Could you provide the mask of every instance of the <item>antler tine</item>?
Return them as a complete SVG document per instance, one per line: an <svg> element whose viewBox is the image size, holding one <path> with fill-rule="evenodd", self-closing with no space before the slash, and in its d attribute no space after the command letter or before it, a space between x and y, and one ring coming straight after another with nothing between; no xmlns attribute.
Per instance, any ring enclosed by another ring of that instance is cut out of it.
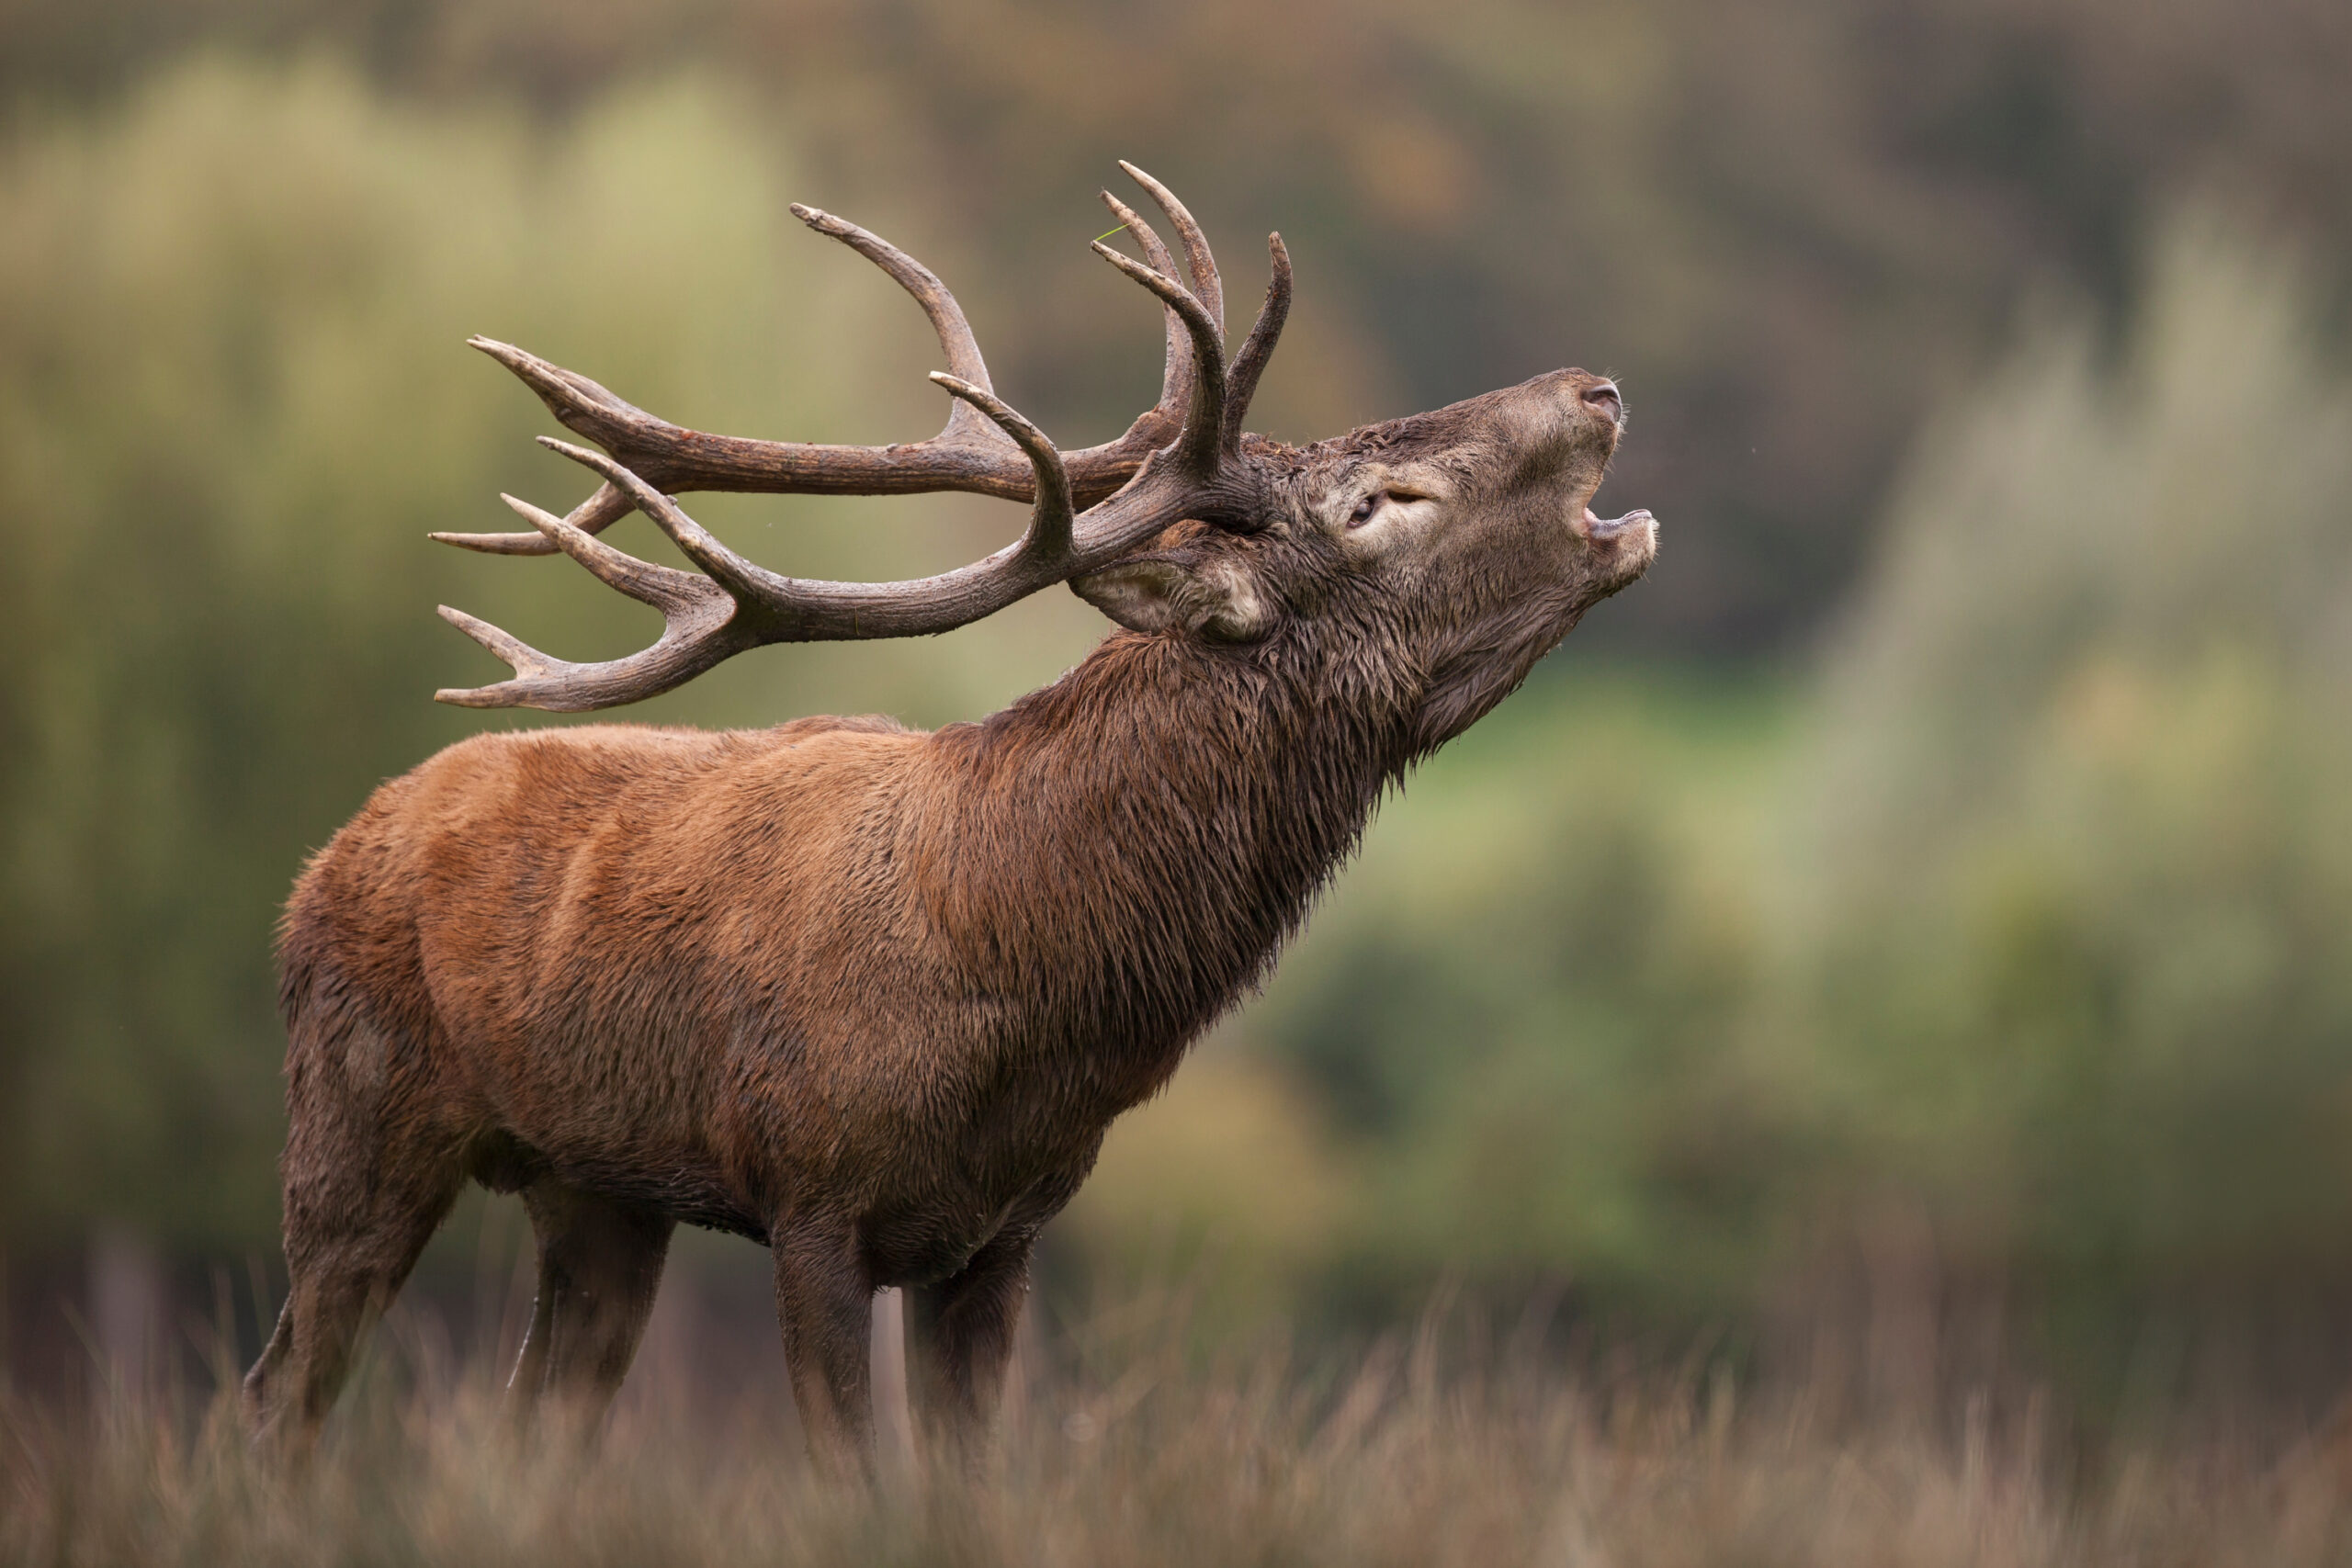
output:
<svg viewBox="0 0 2352 1568"><path fill-rule="evenodd" d="M563 518L558 518L526 502L502 492L501 499L535 525L539 533L604 582L628 596L665 612L700 604L708 581L695 574L637 559L595 537ZM637 501L618 486L607 486L636 508Z"/></svg>
<svg viewBox="0 0 2352 1568"><path fill-rule="evenodd" d="M471 615L444 605L439 614L515 670L515 678L478 688L436 690L435 701L474 708L529 707L554 712L594 711L669 691L757 643L726 618L733 614L733 602L714 588L712 604L702 612L669 615L662 636L652 647L625 659L590 665L552 659Z"/></svg>
<svg viewBox="0 0 2352 1568"><path fill-rule="evenodd" d="M1290 260L1279 232L1269 234L1272 274L1264 300L1250 331L1230 368L1222 432L1222 450L1228 455L1238 452L1243 424L1260 378L1278 342L1291 306L1293 280Z"/></svg>
<svg viewBox="0 0 2352 1568"><path fill-rule="evenodd" d="M1174 450L1178 461L1190 472L1204 475L1214 469L1221 446L1227 384L1226 364L1220 332L1201 301L1174 279L1097 241L1091 247L1118 269L1150 290L1183 320L1192 338L1193 364L1192 396Z"/></svg>
<svg viewBox="0 0 2352 1568"><path fill-rule="evenodd" d="M1172 308L1163 311L1166 345L1162 387L1158 403L1136 422L1137 429L1148 424L1159 439L1149 441L1147 451L1173 438L1158 428L1167 423L1181 429L1184 411L1191 403L1193 382L1193 364L1190 329ZM1172 255L1155 230L1137 212L1107 189L1099 193L1101 200L1141 244L1147 264L1161 274L1173 276L1177 268Z"/></svg>
<svg viewBox="0 0 2352 1568"><path fill-rule="evenodd" d="M952 374L987 391L993 389L980 349L958 302L939 278L919 261L864 228L813 207L793 202L789 210L811 228L849 246L884 270L916 300L932 322ZM1001 437L969 404L952 401L948 421L937 440L945 442L967 438L993 444Z"/></svg>
<svg viewBox="0 0 2352 1568"><path fill-rule="evenodd" d="M481 534L436 531L427 534L430 540L481 553L503 555L544 555L555 553L557 547L544 531L532 533L502 533ZM592 536L634 510L634 504L626 492L607 482L561 521ZM512 497L505 498L512 504L515 504Z"/></svg>
<svg viewBox="0 0 2352 1568"><path fill-rule="evenodd" d="M559 669L562 663L529 647L498 627L445 604L436 607L438 614L495 656L510 665L523 680L548 675ZM475 689L441 689L435 693L435 701L456 705L480 706L512 705L491 701L472 700L487 695L491 688Z"/></svg>
<svg viewBox="0 0 2352 1568"><path fill-rule="evenodd" d="M1120 167L1149 194L1173 223L1185 251L1193 291L1209 314L1221 342L1226 321L1221 280L1204 232L1182 202L1159 181L1130 162L1120 160Z"/></svg>
<svg viewBox="0 0 2352 1568"><path fill-rule="evenodd" d="M930 378L992 421L1023 449L1032 464L1037 488L1031 522L1019 548L1046 562L1059 562L1072 552L1076 511L1069 473L1058 450L1041 429L985 389L944 372L932 372Z"/></svg>

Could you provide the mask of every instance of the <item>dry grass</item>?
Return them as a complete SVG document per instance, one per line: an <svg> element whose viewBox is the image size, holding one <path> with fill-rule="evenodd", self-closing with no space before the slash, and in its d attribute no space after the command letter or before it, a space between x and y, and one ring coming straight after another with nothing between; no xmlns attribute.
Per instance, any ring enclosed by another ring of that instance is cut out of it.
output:
<svg viewBox="0 0 2352 1568"><path fill-rule="evenodd" d="M2341 1445L2246 1438L2086 1447L2053 1435L2037 1400L1972 1398L1953 1411L1831 1417L1807 1390L1737 1393L1728 1376L1571 1375L1509 1359L1483 1375L1447 1375L1427 1331L1413 1344L1379 1346L1340 1379L1304 1375L1272 1354L1243 1366L1202 1369L1173 1336L1137 1355L1100 1357L1102 1376L1036 1377L1015 1404L999 1473L978 1483L899 1459L872 1493L831 1490L811 1476L789 1428L751 1419L718 1420L642 1394L627 1403L596 1450L511 1441L483 1376L378 1378L348 1405L316 1467L296 1479L270 1472L247 1456L228 1409L134 1412L120 1401L76 1428L22 1404L0 1409L0 1562L73 1564L940 1563L1085 1568L1136 1564L2228 1564L2352 1562L2352 1468Z"/></svg>

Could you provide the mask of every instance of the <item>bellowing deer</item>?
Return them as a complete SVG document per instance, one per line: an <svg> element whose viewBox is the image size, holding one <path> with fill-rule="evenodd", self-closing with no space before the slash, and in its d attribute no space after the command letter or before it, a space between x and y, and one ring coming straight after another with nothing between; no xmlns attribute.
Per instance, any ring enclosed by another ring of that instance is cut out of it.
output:
<svg viewBox="0 0 2352 1568"><path fill-rule="evenodd" d="M1301 448L1242 433L1242 417L1287 313L1292 276L1278 235L1265 304L1238 355L1226 358L1220 278L1201 230L1169 191L1130 166L1174 226L1185 260L1107 192L1147 261L1094 247L1164 302L1169 332L1161 400L1114 443L1067 455L998 398L955 299L922 265L865 231L803 207L795 214L876 262L922 304L945 352L952 417L932 439L877 449L737 440L677 428L518 348L477 339L601 452L549 442L605 480L568 518L509 499L534 533L435 537L500 554L563 554L666 618L653 647L605 664L567 664L453 609L441 612L514 668L499 684L437 694L462 705L595 710L654 695L761 643L940 633L1063 581L1121 626L1069 674L985 720L919 734L883 719L808 718L747 733L605 727L479 735L382 787L303 871L281 928L290 1129L282 1164L289 1300L243 1392L254 1427L305 1445L335 1395L364 1315L391 1297L468 1179L523 1195L539 1246L538 1293L512 1388L600 1410L628 1366L678 1221L727 1230L769 1246L795 1396L819 1458L853 1468L869 1450L867 1308L878 1287L909 1291L918 1391L932 1419L966 1438L983 1433L1004 1373L1035 1235L1087 1176L1110 1122L1161 1087L1203 1029L1261 976L1401 773L1496 705L1596 603L1640 576L1657 549L1648 513L1601 521L1589 509L1624 423L1617 388L1575 368ZM1034 503L1023 537L978 563L923 581L872 585L789 580L746 561L701 529L669 496L695 489L846 493L971 491ZM630 509L646 513L702 571L640 562L595 536Z"/></svg>

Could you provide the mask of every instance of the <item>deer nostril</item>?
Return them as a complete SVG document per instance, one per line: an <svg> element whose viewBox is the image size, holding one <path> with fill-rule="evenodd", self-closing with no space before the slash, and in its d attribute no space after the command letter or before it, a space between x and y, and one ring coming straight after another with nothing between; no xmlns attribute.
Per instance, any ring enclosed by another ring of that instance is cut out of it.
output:
<svg viewBox="0 0 2352 1568"><path fill-rule="evenodd" d="M1603 414L1614 423L1623 421L1623 406L1621 393L1614 383L1603 380L1587 389L1581 394L1582 400L1596 412Z"/></svg>

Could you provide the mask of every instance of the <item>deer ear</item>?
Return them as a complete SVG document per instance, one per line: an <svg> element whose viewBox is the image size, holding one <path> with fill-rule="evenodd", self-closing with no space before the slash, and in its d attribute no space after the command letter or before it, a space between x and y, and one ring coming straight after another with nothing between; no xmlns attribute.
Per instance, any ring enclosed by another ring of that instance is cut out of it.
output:
<svg viewBox="0 0 2352 1568"><path fill-rule="evenodd" d="M1175 588L1182 570L1166 559L1144 559L1122 563L1069 581L1072 591L1121 626L1148 635L1159 633L1178 622Z"/></svg>
<svg viewBox="0 0 2352 1568"><path fill-rule="evenodd" d="M1122 626L1151 636L1176 629L1197 631L1216 641L1239 642L1255 640L1272 627L1272 614L1248 570L1234 560L1215 558L1194 566L1163 554L1131 558L1070 581L1072 591Z"/></svg>

